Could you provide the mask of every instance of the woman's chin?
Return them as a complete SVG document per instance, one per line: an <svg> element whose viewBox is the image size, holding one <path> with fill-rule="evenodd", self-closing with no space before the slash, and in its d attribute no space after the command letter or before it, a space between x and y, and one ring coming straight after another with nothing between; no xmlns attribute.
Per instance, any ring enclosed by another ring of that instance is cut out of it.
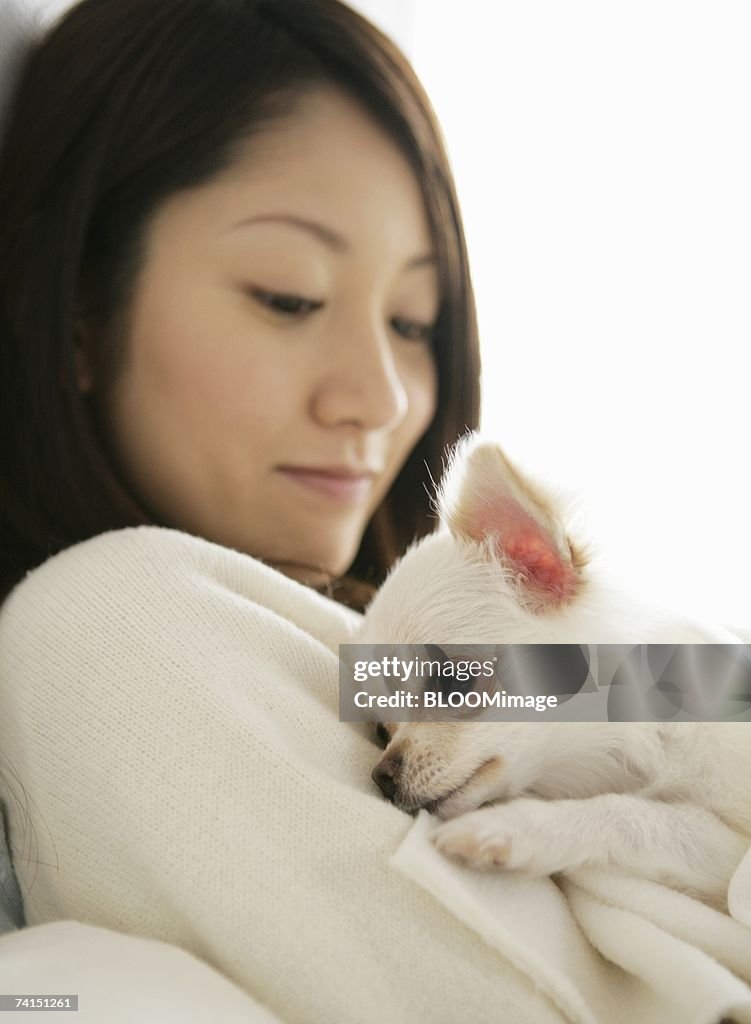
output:
<svg viewBox="0 0 751 1024"><path fill-rule="evenodd" d="M354 559L344 559L340 556L336 558L331 557L307 555L298 558L280 559L269 559L269 564L288 577L308 586L318 588L330 583L344 575Z"/></svg>

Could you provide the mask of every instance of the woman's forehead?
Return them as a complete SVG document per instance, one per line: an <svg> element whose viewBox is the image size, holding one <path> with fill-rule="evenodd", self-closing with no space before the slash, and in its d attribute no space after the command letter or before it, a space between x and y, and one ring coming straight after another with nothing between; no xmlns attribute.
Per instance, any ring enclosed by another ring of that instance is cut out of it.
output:
<svg viewBox="0 0 751 1024"><path fill-rule="evenodd" d="M432 255L431 236L420 187L412 169L394 141L358 104L332 89L299 103L291 115L241 146L230 164L212 179L169 199L164 208L185 222L186 230L195 228L238 244L249 243L270 231L295 232L299 240L305 237L339 255L366 244L405 263L427 262Z"/></svg>

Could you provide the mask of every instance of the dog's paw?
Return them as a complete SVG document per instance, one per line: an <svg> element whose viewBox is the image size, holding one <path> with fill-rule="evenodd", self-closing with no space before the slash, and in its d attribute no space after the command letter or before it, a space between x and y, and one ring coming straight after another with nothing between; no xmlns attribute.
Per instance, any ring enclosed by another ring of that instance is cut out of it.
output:
<svg viewBox="0 0 751 1024"><path fill-rule="evenodd" d="M512 834L487 821L486 809L461 815L438 827L431 837L434 844L441 853L474 868L489 869L506 866L511 852Z"/></svg>
<svg viewBox="0 0 751 1024"><path fill-rule="evenodd" d="M502 869L518 870L533 876L544 876L561 869L555 849L551 849L551 836L545 833L546 806L544 802L530 799L519 799L506 804L485 808L461 815L437 827L430 838L441 853L469 867L485 870Z"/></svg>

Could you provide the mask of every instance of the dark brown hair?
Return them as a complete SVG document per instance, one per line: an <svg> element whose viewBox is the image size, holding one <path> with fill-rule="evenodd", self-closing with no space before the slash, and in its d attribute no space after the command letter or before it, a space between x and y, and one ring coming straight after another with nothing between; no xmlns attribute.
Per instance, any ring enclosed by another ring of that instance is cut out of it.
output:
<svg viewBox="0 0 751 1024"><path fill-rule="evenodd" d="M167 196L211 178L230 164L238 144L289 112L300 95L315 83L332 82L344 89L384 126L414 168L424 198L439 265L441 304L434 338L439 385L438 412L371 521L346 582L327 588L333 597L359 607L412 540L433 530L428 480L440 478L445 448L479 419L479 361L474 308L464 236L447 156L432 109L411 67L395 44L340 0L82 0L33 48L23 67L8 123L0 172L0 598L26 573L59 550L107 530L155 522L118 473L90 401L76 386L74 325L81 303L95 323L107 326L127 309L148 221ZM118 370L118 346L104 343L93 356L98 372L111 380Z"/></svg>

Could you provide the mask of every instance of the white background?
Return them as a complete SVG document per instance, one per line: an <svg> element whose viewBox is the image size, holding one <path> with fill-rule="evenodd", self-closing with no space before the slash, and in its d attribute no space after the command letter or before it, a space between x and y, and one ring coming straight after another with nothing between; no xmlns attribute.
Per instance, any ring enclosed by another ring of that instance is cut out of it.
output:
<svg viewBox="0 0 751 1024"><path fill-rule="evenodd" d="M652 596L728 624L751 625L748 438L749 352L751 337L751 4L744 0L629 0L629 4L588 0L352 0L404 47L423 79L444 127L465 218L484 352L484 430L498 438L519 465L581 494L585 519L617 575Z"/></svg>
<svg viewBox="0 0 751 1024"><path fill-rule="evenodd" d="M524 467L581 494L589 528L618 577L658 599L731 624L751 624L751 536L749 530L749 353L751 343L751 4L729 0L632 0L628 3L539 0L414 0L397 26L389 4L354 4L380 13L406 45L443 124L462 202L477 297L484 356L483 425Z"/></svg>

